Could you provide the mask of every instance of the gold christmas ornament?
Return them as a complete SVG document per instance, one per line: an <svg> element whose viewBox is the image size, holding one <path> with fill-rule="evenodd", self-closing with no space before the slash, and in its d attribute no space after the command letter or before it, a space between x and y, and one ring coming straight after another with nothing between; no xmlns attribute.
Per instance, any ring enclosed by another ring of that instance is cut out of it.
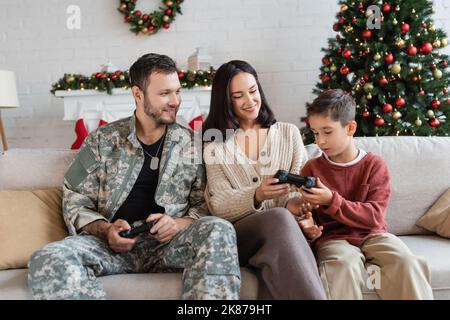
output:
<svg viewBox="0 0 450 320"><path fill-rule="evenodd" d="M434 117L434 113L433 110L428 110L426 114L427 117L430 118Z"/></svg>
<svg viewBox="0 0 450 320"><path fill-rule="evenodd" d="M341 13L344 12L348 9L348 6L344 4L343 3L340 7L340 11Z"/></svg>
<svg viewBox="0 0 450 320"><path fill-rule="evenodd" d="M170 18L169 16L165 15L163 17L163 21L165 22L169 22Z"/></svg>
<svg viewBox="0 0 450 320"><path fill-rule="evenodd" d="M398 23L398 21L394 18L392 22L393 25L397 25Z"/></svg>
<svg viewBox="0 0 450 320"><path fill-rule="evenodd" d="M372 97L371 93L368 93L366 96L367 99L370 100L372 99Z"/></svg>
<svg viewBox="0 0 450 320"><path fill-rule="evenodd" d="M415 125L417 126L421 126L422 124L422 122L418 117L415 121Z"/></svg>
<svg viewBox="0 0 450 320"><path fill-rule="evenodd" d="M392 115L393 119L397 120L402 117L402 114L398 111L396 111L392 113Z"/></svg>
<svg viewBox="0 0 450 320"><path fill-rule="evenodd" d="M410 11L414 14L416 12L414 8Z"/></svg>
<svg viewBox="0 0 450 320"><path fill-rule="evenodd" d="M434 44L432 44L434 48L437 48L441 46L441 41L438 39L437 39L432 43Z"/></svg>
<svg viewBox="0 0 450 320"><path fill-rule="evenodd" d="M400 74L401 70L401 65L399 64L393 64L391 68L391 73L395 75L396 75Z"/></svg>
<svg viewBox="0 0 450 320"><path fill-rule="evenodd" d="M441 41L441 47L444 47L448 45L448 41L447 38L442 38Z"/></svg>
<svg viewBox="0 0 450 320"><path fill-rule="evenodd" d="M353 31L353 27L349 25L345 27L345 31L348 33L352 32Z"/></svg>
<svg viewBox="0 0 450 320"><path fill-rule="evenodd" d="M139 20L138 23L140 25L144 24L143 23L143 20Z"/></svg>
<svg viewBox="0 0 450 320"><path fill-rule="evenodd" d="M436 68L437 69L433 70L433 77L436 79L440 79L442 76L442 71L440 71L440 70Z"/></svg>
<svg viewBox="0 0 450 320"><path fill-rule="evenodd" d="M364 87L364 91L369 93L374 87L373 84L374 83L368 82L366 84L365 82L363 89Z"/></svg>
<svg viewBox="0 0 450 320"><path fill-rule="evenodd" d="M398 39L396 43L397 47L400 48L400 49L405 47L405 41L402 39Z"/></svg>
<svg viewBox="0 0 450 320"><path fill-rule="evenodd" d="M334 65L331 65L330 70L333 72L335 72L337 69L336 65L332 64Z"/></svg>
<svg viewBox="0 0 450 320"><path fill-rule="evenodd" d="M435 31L435 26L431 24L430 25L428 28L428 31Z"/></svg>
<svg viewBox="0 0 450 320"><path fill-rule="evenodd" d="M378 53L376 53L373 58L376 62L377 61L381 59L381 55Z"/></svg>

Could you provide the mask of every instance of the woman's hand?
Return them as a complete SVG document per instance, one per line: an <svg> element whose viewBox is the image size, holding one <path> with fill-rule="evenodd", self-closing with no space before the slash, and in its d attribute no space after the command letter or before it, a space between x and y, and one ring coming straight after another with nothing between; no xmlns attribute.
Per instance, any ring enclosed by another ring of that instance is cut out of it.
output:
<svg viewBox="0 0 450 320"><path fill-rule="evenodd" d="M255 194L255 199L257 204L259 204L265 200L277 198L288 193L290 189L289 184L275 184L279 182L279 179L272 177L263 180L260 186L256 189Z"/></svg>
<svg viewBox="0 0 450 320"><path fill-rule="evenodd" d="M307 238L311 240L315 240L316 239L322 235L323 226L317 226L312 216L311 212L306 213L306 214L304 219L298 220L298 223L301 229Z"/></svg>
<svg viewBox="0 0 450 320"><path fill-rule="evenodd" d="M319 208L318 204L314 206L308 202L305 202L302 198L298 197L293 197L287 202L286 207L291 213L297 216L301 216L305 215L315 209Z"/></svg>

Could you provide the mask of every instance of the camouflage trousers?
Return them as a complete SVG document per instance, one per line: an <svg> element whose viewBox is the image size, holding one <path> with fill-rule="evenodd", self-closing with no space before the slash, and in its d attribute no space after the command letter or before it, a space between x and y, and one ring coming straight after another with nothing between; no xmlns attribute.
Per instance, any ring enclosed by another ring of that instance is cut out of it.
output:
<svg viewBox="0 0 450 320"><path fill-rule="evenodd" d="M161 244L153 238L147 238L137 243L131 251L126 253L114 253L105 242L91 235L70 236L60 241L49 244L34 253L29 262L28 284L35 299L107 299L106 294L101 283L96 277L114 274L129 273L168 272L179 272L183 269L182 299L239 299L240 287L240 273L234 228L229 222L216 217L208 216L195 221L179 233L168 244Z"/></svg>

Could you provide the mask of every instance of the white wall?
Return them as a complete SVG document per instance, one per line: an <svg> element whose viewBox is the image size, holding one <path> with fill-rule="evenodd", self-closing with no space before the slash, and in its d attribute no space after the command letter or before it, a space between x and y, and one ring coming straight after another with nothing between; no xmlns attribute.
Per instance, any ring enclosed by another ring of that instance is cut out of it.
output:
<svg viewBox="0 0 450 320"><path fill-rule="evenodd" d="M150 52L164 53L176 59L180 67L186 66L187 57L200 45L206 45L216 68L222 63L231 59L244 59L254 65L260 75L265 92L279 120L292 122L300 126L299 117L304 114L304 104L313 98L312 90L318 78L322 54L320 50L334 34L331 28L339 7L336 0L186 0L182 6L183 15L178 16L170 29L161 31L152 36L136 36L128 30L129 26L123 22L123 16L116 10L119 0L0 0L0 69L12 70L16 73L21 108L3 110L2 115L10 145L14 148L37 147L69 147L74 140L73 123L63 121L63 101L50 95L51 84L67 73L78 73L89 74L100 69L100 65L110 60L121 69L127 69L140 55ZM450 38L450 0L435 0L435 26L445 30ZM66 25L66 8L73 3L81 8L81 30L67 30ZM138 7L148 12L159 6L160 0L140 0Z"/></svg>

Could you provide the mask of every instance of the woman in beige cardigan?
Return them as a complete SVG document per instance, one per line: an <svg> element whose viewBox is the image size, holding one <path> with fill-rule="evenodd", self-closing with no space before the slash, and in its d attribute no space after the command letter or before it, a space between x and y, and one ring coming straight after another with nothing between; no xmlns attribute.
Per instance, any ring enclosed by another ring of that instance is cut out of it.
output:
<svg viewBox="0 0 450 320"><path fill-rule="evenodd" d="M259 281L258 299L326 299L318 272L314 256L292 213L299 214L299 195L286 184L274 184L278 181L272 176L279 168L298 174L307 157L298 128L292 124L277 122L267 103L255 70L247 62L235 60L224 64L217 70L212 87L210 112L203 126L204 140L204 157L208 182L205 195L211 213L234 223L237 235L240 264L255 270Z"/></svg>

